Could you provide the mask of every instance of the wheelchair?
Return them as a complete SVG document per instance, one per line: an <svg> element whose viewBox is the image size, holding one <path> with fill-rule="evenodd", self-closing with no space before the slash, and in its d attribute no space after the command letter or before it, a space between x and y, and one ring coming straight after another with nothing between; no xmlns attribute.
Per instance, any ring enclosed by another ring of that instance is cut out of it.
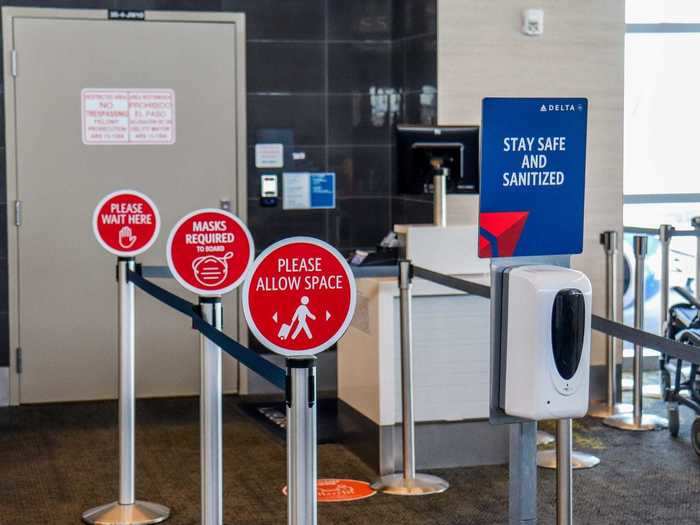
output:
<svg viewBox="0 0 700 525"><path fill-rule="evenodd" d="M680 424L679 415L679 406L685 406L693 410L696 415L691 427L691 443L696 454L700 456L700 389L700 377L698 373L698 364L692 363L688 366L680 359L663 354L660 358L661 380L661 389L663 398L667 405L669 427L669 431L672 437L678 437ZM686 302L674 305L669 310L669 319L666 329L666 336L677 341L697 348L700 356L700 303L685 287L673 287L673 291L679 294Z"/></svg>

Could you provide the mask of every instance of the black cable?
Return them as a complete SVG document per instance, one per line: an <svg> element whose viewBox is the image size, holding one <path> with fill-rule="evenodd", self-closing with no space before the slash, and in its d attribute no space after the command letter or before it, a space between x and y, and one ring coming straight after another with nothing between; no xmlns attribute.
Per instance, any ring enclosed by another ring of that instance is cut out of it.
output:
<svg viewBox="0 0 700 525"><path fill-rule="evenodd" d="M475 283L458 278L446 275L414 265L413 268L414 276L422 278L441 285L459 290L474 295L490 299L490 287L486 285Z"/></svg>
<svg viewBox="0 0 700 525"><path fill-rule="evenodd" d="M191 318L193 327L211 341L242 364L282 390L285 389L286 371L265 359L252 350L242 345L208 323L200 316L197 306L166 290L142 277L139 273L127 270L127 279L142 290L159 301Z"/></svg>

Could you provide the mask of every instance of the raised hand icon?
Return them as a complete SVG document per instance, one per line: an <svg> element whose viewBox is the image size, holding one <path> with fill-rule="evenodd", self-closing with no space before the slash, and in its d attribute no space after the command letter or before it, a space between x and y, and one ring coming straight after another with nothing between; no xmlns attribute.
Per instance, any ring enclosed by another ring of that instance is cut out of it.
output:
<svg viewBox="0 0 700 525"><path fill-rule="evenodd" d="M119 237L118 241L121 247L127 249L131 248L135 243L137 239L135 235L134 236L132 230L129 226L125 226L120 229L119 233Z"/></svg>

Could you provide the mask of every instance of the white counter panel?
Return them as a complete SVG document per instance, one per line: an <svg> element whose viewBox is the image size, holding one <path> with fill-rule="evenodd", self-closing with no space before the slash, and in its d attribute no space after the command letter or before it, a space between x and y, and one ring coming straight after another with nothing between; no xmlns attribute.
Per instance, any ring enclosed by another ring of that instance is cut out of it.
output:
<svg viewBox="0 0 700 525"><path fill-rule="evenodd" d="M414 401L416 421L452 421L489 418L489 301L424 281L416 278L413 289L414 363ZM358 310L349 330L339 343L338 358L338 396L344 401L378 425L392 425L401 421L399 309L396 279L359 279L358 284ZM487 282L488 276L470 276L469 280Z"/></svg>
<svg viewBox="0 0 700 525"><path fill-rule="evenodd" d="M455 295L451 296L418 296L413 298L414 350L414 405L416 421L452 421L468 419L489 418L489 369L490 365L489 342L489 300L474 296ZM400 347L397 343L394 362L395 409L393 414L387 414L386 425L401 421ZM399 342L399 302L397 297L394 301L394 340Z"/></svg>

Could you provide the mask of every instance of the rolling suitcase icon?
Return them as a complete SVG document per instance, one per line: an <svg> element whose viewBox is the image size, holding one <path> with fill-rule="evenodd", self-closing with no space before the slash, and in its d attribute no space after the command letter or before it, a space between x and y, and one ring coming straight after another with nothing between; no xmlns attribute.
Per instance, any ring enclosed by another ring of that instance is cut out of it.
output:
<svg viewBox="0 0 700 525"><path fill-rule="evenodd" d="M283 323L277 335L282 340L286 340L288 337L291 329L291 325L284 323Z"/></svg>

